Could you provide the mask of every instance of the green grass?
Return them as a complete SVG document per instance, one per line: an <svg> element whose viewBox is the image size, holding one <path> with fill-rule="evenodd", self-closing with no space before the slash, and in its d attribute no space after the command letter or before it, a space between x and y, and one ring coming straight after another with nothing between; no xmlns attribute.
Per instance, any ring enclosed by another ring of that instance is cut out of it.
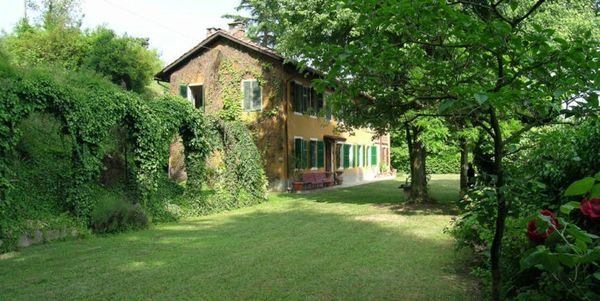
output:
<svg viewBox="0 0 600 301"><path fill-rule="evenodd" d="M282 300L476 300L475 282L465 275L461 257L454 252L452 239L441 232L451 217L447 203L457 197L457 179L453 176L433 177L431 193L441 204L426 206L402 206L403 199L399 181L386 181L339 190L296 195L282 194L272 195L269 202L248 208L157 226L149 230L32 247L0 256L0 300L55 300L59 299L112 300Z"/></svg>

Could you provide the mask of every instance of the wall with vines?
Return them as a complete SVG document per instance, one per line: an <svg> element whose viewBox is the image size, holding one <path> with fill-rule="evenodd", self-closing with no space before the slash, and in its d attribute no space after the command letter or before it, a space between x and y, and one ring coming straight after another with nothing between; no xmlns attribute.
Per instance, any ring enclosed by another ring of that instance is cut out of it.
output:
<svg viewBox="0 0 600 301"><path fill-rule="evenodd" d="M68 192L62 207L79 220L87 220L96 201L90 191L93 183L98 183L103 166L103 155L102 144L116 128L126 129L133 156L137 201L146 207L158 189L159 181L165 172L164 168L169 156L169 145L175 135L180 135L184 143L188 170L188 182L196 185L188 185L189 195L201 200L206 195L200 192L206 179L204 163L213 150L220 149L226 154L224 162L230 172L216 183L222 183L221 195L228 194L227 205L213 205L200 211L207 212L216 207L230 208L264 200L266 191L262 182L265 173L239 162L260 162L255 144L250 145L247 131L238 125L207 119L187 101L178 97L167 96L154 99L142 99L139 95L125 91L94 74L66 72L42 68L18 69L7 64L7 60L0 56L0 240L4 241L4 250L8 241L14 241L22 230L14 209L17 205L9 198L14 174L10 167L20 135L18 127L19 122L35 112L42 112L54 116L62 126L62 132L71 137L71 163L72 179L67 184ZM242 181L256 186L229 192L225 191ZM223 139L215 139L214 133L222 132ZM214 203L222 202L218 199L212 199Z"/></svg>
<svg viewBox="0 0 600 301"><path fill-rule="evenodd" d="M200 83L204 84L206 99L206 114L218 117L223 120L242 121L252 133L256 144L259 148L265 172L269 182L276 183L285 178L286 153L285 148L285 117L286 113L284 104L285 86L285 81L288 76L281 63L268 58L260 54L247 50L236 44L227 41L223 41L211 49L192 59L185 65L171 75L171 93L176 94L181 84ZM262 112L243 113L241 104L243 97L241 82L246 79L256 79L262 87L263 107Z"/></svg>

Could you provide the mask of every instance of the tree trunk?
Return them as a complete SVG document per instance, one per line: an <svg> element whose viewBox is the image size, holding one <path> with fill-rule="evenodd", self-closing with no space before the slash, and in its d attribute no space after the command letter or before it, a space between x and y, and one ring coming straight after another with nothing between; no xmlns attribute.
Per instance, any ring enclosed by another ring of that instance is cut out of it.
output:
<svg viewBox="0 0 600 301"><path fill-rule="evenodd" d="M460 166L460 200L466 195L468 188L468 172L467 174L468 168L468 144L466 138L460 138L461 157Z"/></svg>
<svg viewBox="0 0 600 301"><path fill-rule="evenodd" d="M491 259L492 287L492 301L498 301L502 299L501 292L502 284L501 263L501 249L507 212L506 201L503 187L505 183L503 166L504 150L504 145L501 129L493 107L490 111L490 123L493 132L494 150L494 171L496 176L495 187L497 202L497 212L495 232L490 251Z"/></svg>
<svg viewBox="0 0 600 301"><path fill-rule="evenodd" d="M417 140L420 129L413 127L412 132L412 141L410 150L411 180L411 187L410 198L412 202L422 203L428 201L427 188L426 171L425 167L426 151L422 141Z"/></svg>

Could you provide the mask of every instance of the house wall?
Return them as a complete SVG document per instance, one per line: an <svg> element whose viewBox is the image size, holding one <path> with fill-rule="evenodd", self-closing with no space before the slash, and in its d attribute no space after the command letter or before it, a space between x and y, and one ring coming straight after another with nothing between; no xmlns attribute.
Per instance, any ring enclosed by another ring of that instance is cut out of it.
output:
<svg viewBox="0 0 600 301"><path fill-rule="evenodd" d="M330 121L323 117L310 116L306 113L302 114L294 112L292 94L292 81L306 86L310 86L310 80L299 76L293 76L287 84L287 100L288 146L290 157L294 154L294 138L301 138L308 141L312 139L323 141L325 135L339 136L347 139L340 143L372 146L377 145L379 152L377 165L373 166L369 164L365 164L361 166L345 168L337 168L335 149L333 156L333 171L343 171L344 182L351 183L367 180L373 180L380 172L381 163L386 161L389 167L389 150L386 158L384 155L383 146L389 147L389 136L377 137L376 133L368 129L362 128L354 130L352 133L344 132L339 132L336 130L337 122L334 118ZM327 167L317 168L311 168L309 167L302 172L324 172ZM290 167L288 179L293 179L293 169L295 166Z"/></svg>
<svg viewBox="0 0 600 301"><path fill-rule="evenodd" d="M258 112L241 113L241 119L245 121L253 131L262 156L267 177L271 190L285 190L285 185L287 160L285 138L285 128L287 113L285 109L285 83L286 73L281 63L264 57L257 53L252 53L235 44L226 41L222 41L209 46L213 48L194 58L170 75L170 93L177 96L180 84L203 84L205 91L205 113L210 114L218 114L224 109L225 99L233 99L238 102L240 110L243 98L241 80L256 79L261 83L262 95L262 110Z"/></svg>
<svg viewBox="0 0 600 301"><path fill-rule="evenodd" d="M284 191L289 187L293 174L293 166L288 166L294 153L294 137L301 137L306 140L315 139L323 141L324 135L334 135L346 138L345 143L365 145L379 145L387 142L389 148L389 136L378 138L368 129L358 129L351 133L337 133L335 120L329 121L322 117L315 118L307 114L299 115L294 113L290 89L292 80L309 87L312 78L298 73L293 67L285 66L280 62L226 40L222 40L206 46L212 48L193 58L170 75L170 92L174 95L178 94L180 84L203 84L205 91L205 113L219 115L227 107L227 99L235 99L241 107L243 98L241 80L256 79L261 83L262 93L262 108L261 112L242 113L241 119L247 122L255 134L257 144L263 158L265 170L271 190ZM353 167L344 169L344 182L352 182L373 179L379 172L384 152L380 146L380 154L377 166ZM326 168L308 169L304 172L324 171ZM387 161L389 166L389 150Z"/></svg>

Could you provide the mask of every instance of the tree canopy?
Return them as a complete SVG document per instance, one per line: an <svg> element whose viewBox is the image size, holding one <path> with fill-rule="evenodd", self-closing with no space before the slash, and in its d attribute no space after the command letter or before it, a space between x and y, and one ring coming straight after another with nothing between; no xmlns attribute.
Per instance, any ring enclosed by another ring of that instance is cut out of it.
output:
<svg viewBox="0 0 600 301"><path fill-rule="evenodd" d="M159 70L162 65L155 50L149 49L148 39L132 37L125 35L119 36L112 30L103 26L92 30L84 30L80 29L82 16L79 12L79 1L71 0L43 0L45 1L29 2L31 8L39 13L40 17L37 21L31 22L25 19L19 22L13 32L1 38L0 45L11 57L14 63L20 66L33 66L41 64L50 64L69 70L77 70L84 69L93 71L108 78L114 83L130 90L141 92L150 84L154 73Z"/></svg>
<svg viewBox="0 0 600 301"><path fill-rule="evenodd" d="M505 157L514 151L521 135L530 129L559 121L566 116L584 113L598 115L598 63L598 22L592 1L499 0L455 1L361 1L283 0L273 7L255 5L252 9L273 9L261 14L270 16L270 28L277 37L276 48L288 56L325 72L319 86L333 88L335 92L330 99L337 114L347 126L370 126L380 131L396 127L420 116L445 116L462 120L484 132L491 139L493 147L492 169L497 216L491 249L492 295L494 300L500 299L500 253L507 211ZM505 124L515 124L519 126L507 133ZM357 99L363 92L371 96Z"/></svg>

